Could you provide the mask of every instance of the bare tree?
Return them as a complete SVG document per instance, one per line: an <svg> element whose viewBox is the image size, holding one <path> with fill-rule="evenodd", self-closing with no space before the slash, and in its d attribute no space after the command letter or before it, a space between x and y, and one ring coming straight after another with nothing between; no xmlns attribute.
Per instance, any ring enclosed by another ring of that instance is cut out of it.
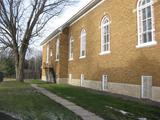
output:
<svg viewBox="0 0 160 120"><path fill-rule="evenodd" d="M70 5L77 1L74 0L2 0L0 3L1 9L0 14L0 49L3 50L9 49L10 50L14 53L15 62L16 74L16 80L23 82L24 78L24 62L26 53L29 46L32 41L38 36L50 19L60 14L65 6Z"/></svg>

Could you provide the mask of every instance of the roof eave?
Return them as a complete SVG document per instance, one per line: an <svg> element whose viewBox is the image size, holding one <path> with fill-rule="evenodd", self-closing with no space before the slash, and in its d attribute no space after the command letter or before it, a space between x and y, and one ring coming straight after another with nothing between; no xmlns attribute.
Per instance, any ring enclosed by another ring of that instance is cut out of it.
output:
<svg viewBox="0 0 160 120"><path fill-rule="evenodd" d="M71 24L81 16L84 14L97 4L102 0L93 0L90 2L84 7L74 15L66 22L61 26L59 27L55 30L43 41L42 41L40 45L42 46L48 42L48 41L54 37L59 33L65 28L69 26Z"/></svg>

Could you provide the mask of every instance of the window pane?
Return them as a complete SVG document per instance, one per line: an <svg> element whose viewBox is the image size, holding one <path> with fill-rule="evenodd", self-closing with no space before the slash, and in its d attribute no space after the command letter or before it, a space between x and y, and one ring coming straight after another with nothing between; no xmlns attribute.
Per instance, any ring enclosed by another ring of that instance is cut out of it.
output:
<svg viewBox="0 0 160 120"><path fill-rule="evenodd" d="M147 19L146 18L146 8L142 9L143 20Z"/></svg>
<svg viewBox="0 0 160 120"><path fill-rule="evenodd" d="M109 34L107 34L107 42L111 42L109 40Z"/></svg>
<svg viewBox="0 0 160 120"><path fill-rule="evenodd" d="M147 17L150 18L151 16L151 6L147 7Z"/></svg>
<svg viewBox="0 0 160 120"><path fill-rule="evenodd" d="M104 52L107 51L107 45L104 45Z"/></svg>
<svg viewBox="0 0 160 120"><path fill-rule="evenodd" d="M109 25L107 25L107 33L109 33Z"/></svg>
<svg viewBox="0 0 160 120"><path fill-rule="evenodd" d="M152 15L153 14L152 11L152 5L151 0L142 0L140 4L139 5L139 11L137 11L139 15L139 22L138 20L139 24L138 22L139 28L139 43L143 43L141 44L146 43L152 41L153 34L152 30L153 31Z"/></svg>
<svg viewBox="0 0 160 120"><path fill-rule="evenodd" d="M86 48L86 33L84 29L81 33L81 45L80 52L80 56L85 56ZM72 53L73 55L73 51L72 49Z"/></svg>
<svg viewBox="0 0 160 120"><path fill-rule="evenodd" d="M146 43L147 41L147 34L145 32L143 35L143 43Z"/></svg>
<svg viewBox="0 0 160 120"><path fill-rule="evenodd" d="M56 45L56 59L59 59L59 49L60 43L58 38Z"/></svg>
<svg viewBox="0 0 160 120"><path fill-rule="evenodd" d="M109 51L109 49L110 45L108 43L107 45L107 51Z"/></svg>
<svg viewBox="0 0 160 120"><path fill-rule="evenodd" d="M107 44L109 41L109 19L108 21L107 17L105 17L102 22L101 29L102 27L102 39L101 48L102 52L104 52L108 51L108 47Z"/></svg>
<svg viewBox="0 0 160 120"><path fill-rule="evenodd" d="M86 41L85 37L82 41L82 49L85 50L86 46Z"/></svg>
<svg viewBox="0 0 160 120"><path fill-rule="evenodd" d="M104 26L104 33L105 35L108 31L108 27L106 26Z"/></svg>
<svg viewBox="0 0 160 120"><path fill-rule="evenodd" d="M143 21L143 32L147 31L146 30L147 25L146 27L146 21Z"/></svg>
<svg viewBox="0 0 160 120"><path fill-rule="evenodd" d="M81 49L84 50L86 49L86 36L84 34L81 38Z"/></svg>
<svg viewBox="0 0 160 120"><path fill-rule="evenodd" d="M105 18L103 21L103 24L107 24L108 22L107 18L106 20Z"/></svg>
<svg viewBox="0 0 160 120"><path fill-rule="evenodd" d="M148 4L150 1L151 3L151 0L146 0Z"/></svg>
<svg viewBox="0 0 160 120"><path fill-rule="evenodd" d="M72 57L72 39L70 37L70 42L69 55L70 60Z"/></svg>
<svg viewBox="0 0 160 120"><path fill-rule="evenodd" d="M146 1L147 0L143 0L142 3L142 5L145 5Z"/></svg>
<svg viewBox="0 0 160 120"><path fill-rule="evenodd" d="M151 42L152 40L152 32L149 32L148 35L148 42Z"/></svg>
<svg viewBox="0 0 160 120"><path fill-rule="evenodd" d="M147 22L147 28L148 26L147 30L152 30L152 23L151 19L148 19Z"/></svg>
<svg viewBox="0 0 160 120"><path fill-rule="evenodd" d="M107 35L104 35L104 39L103 44L107 43Z"/></svg>
<svg viewBox="0 0 160 120"><path fill-rule="evenodd" d="M71 46L70 50L72 51L70 51L71 57L72 59L73 49L73 42L71 42Z"/></svg>
<svg viewBox="0 0 160 120"><path fill-rule="evenodd" d="M85 52L86 51L82 50L81 56L85 56Z"/></svg>

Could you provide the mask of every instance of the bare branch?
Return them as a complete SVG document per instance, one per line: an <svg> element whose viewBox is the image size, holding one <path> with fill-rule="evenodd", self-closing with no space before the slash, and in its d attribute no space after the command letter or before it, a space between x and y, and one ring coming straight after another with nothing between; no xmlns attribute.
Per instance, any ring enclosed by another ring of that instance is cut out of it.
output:
<svg viewBox="0 0 160 120"><path fill-rule="evenodd" d="M21 74L20 77L23 73L23 64L25 57L27 51L29 47L29 44L36 39L47 24L52 18L59 15L63 11L64 7L73 3L78 0L26 0L0 0L1 11L0 12L0 48L1 50L10 49L14 53L17 71L19 71L20 72L16 74ZM21 79L23 78L18 78Z"/></svg>

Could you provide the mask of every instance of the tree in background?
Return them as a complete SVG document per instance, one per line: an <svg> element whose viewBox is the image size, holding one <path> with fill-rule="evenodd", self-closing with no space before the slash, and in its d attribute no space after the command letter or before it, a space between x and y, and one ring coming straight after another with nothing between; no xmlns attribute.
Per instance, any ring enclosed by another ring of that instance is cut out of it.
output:
<svg viewBox="0 0 160 120"><path fill-rule="evenodd" d="M4 50L9 49L13 52L15 61L16 79L17 80L23 82L24 80L24 63L26 54L29 46L35 38L39 36L41 34L40 33L48 22L49 20L58 15L61 13L65 6L72 5L70 4L76 1L74 0L1 0L0 3L1 8L0 23L0 46L1 50Z"/></svg>
<svg viewBox="0 0 160 120"><path fill-rule="evenodd" d="M0 58L0 71L4 73L6 75L4 76L10 77L15 74L15 68L13 56L12 56L5 54L1 53Z"/></svg>
<svg viewBox="0 0 160 120"><path fill-rule="evenodd" d="M31 49L33 50L29 53L32 54L33 54L33 56L29 56L31 57L27 59L26 62L27 64L25 70L25 78L30 79L40 79L41 73L42 59L42 55L41 51L35 50L37 49Z"/></svg>

